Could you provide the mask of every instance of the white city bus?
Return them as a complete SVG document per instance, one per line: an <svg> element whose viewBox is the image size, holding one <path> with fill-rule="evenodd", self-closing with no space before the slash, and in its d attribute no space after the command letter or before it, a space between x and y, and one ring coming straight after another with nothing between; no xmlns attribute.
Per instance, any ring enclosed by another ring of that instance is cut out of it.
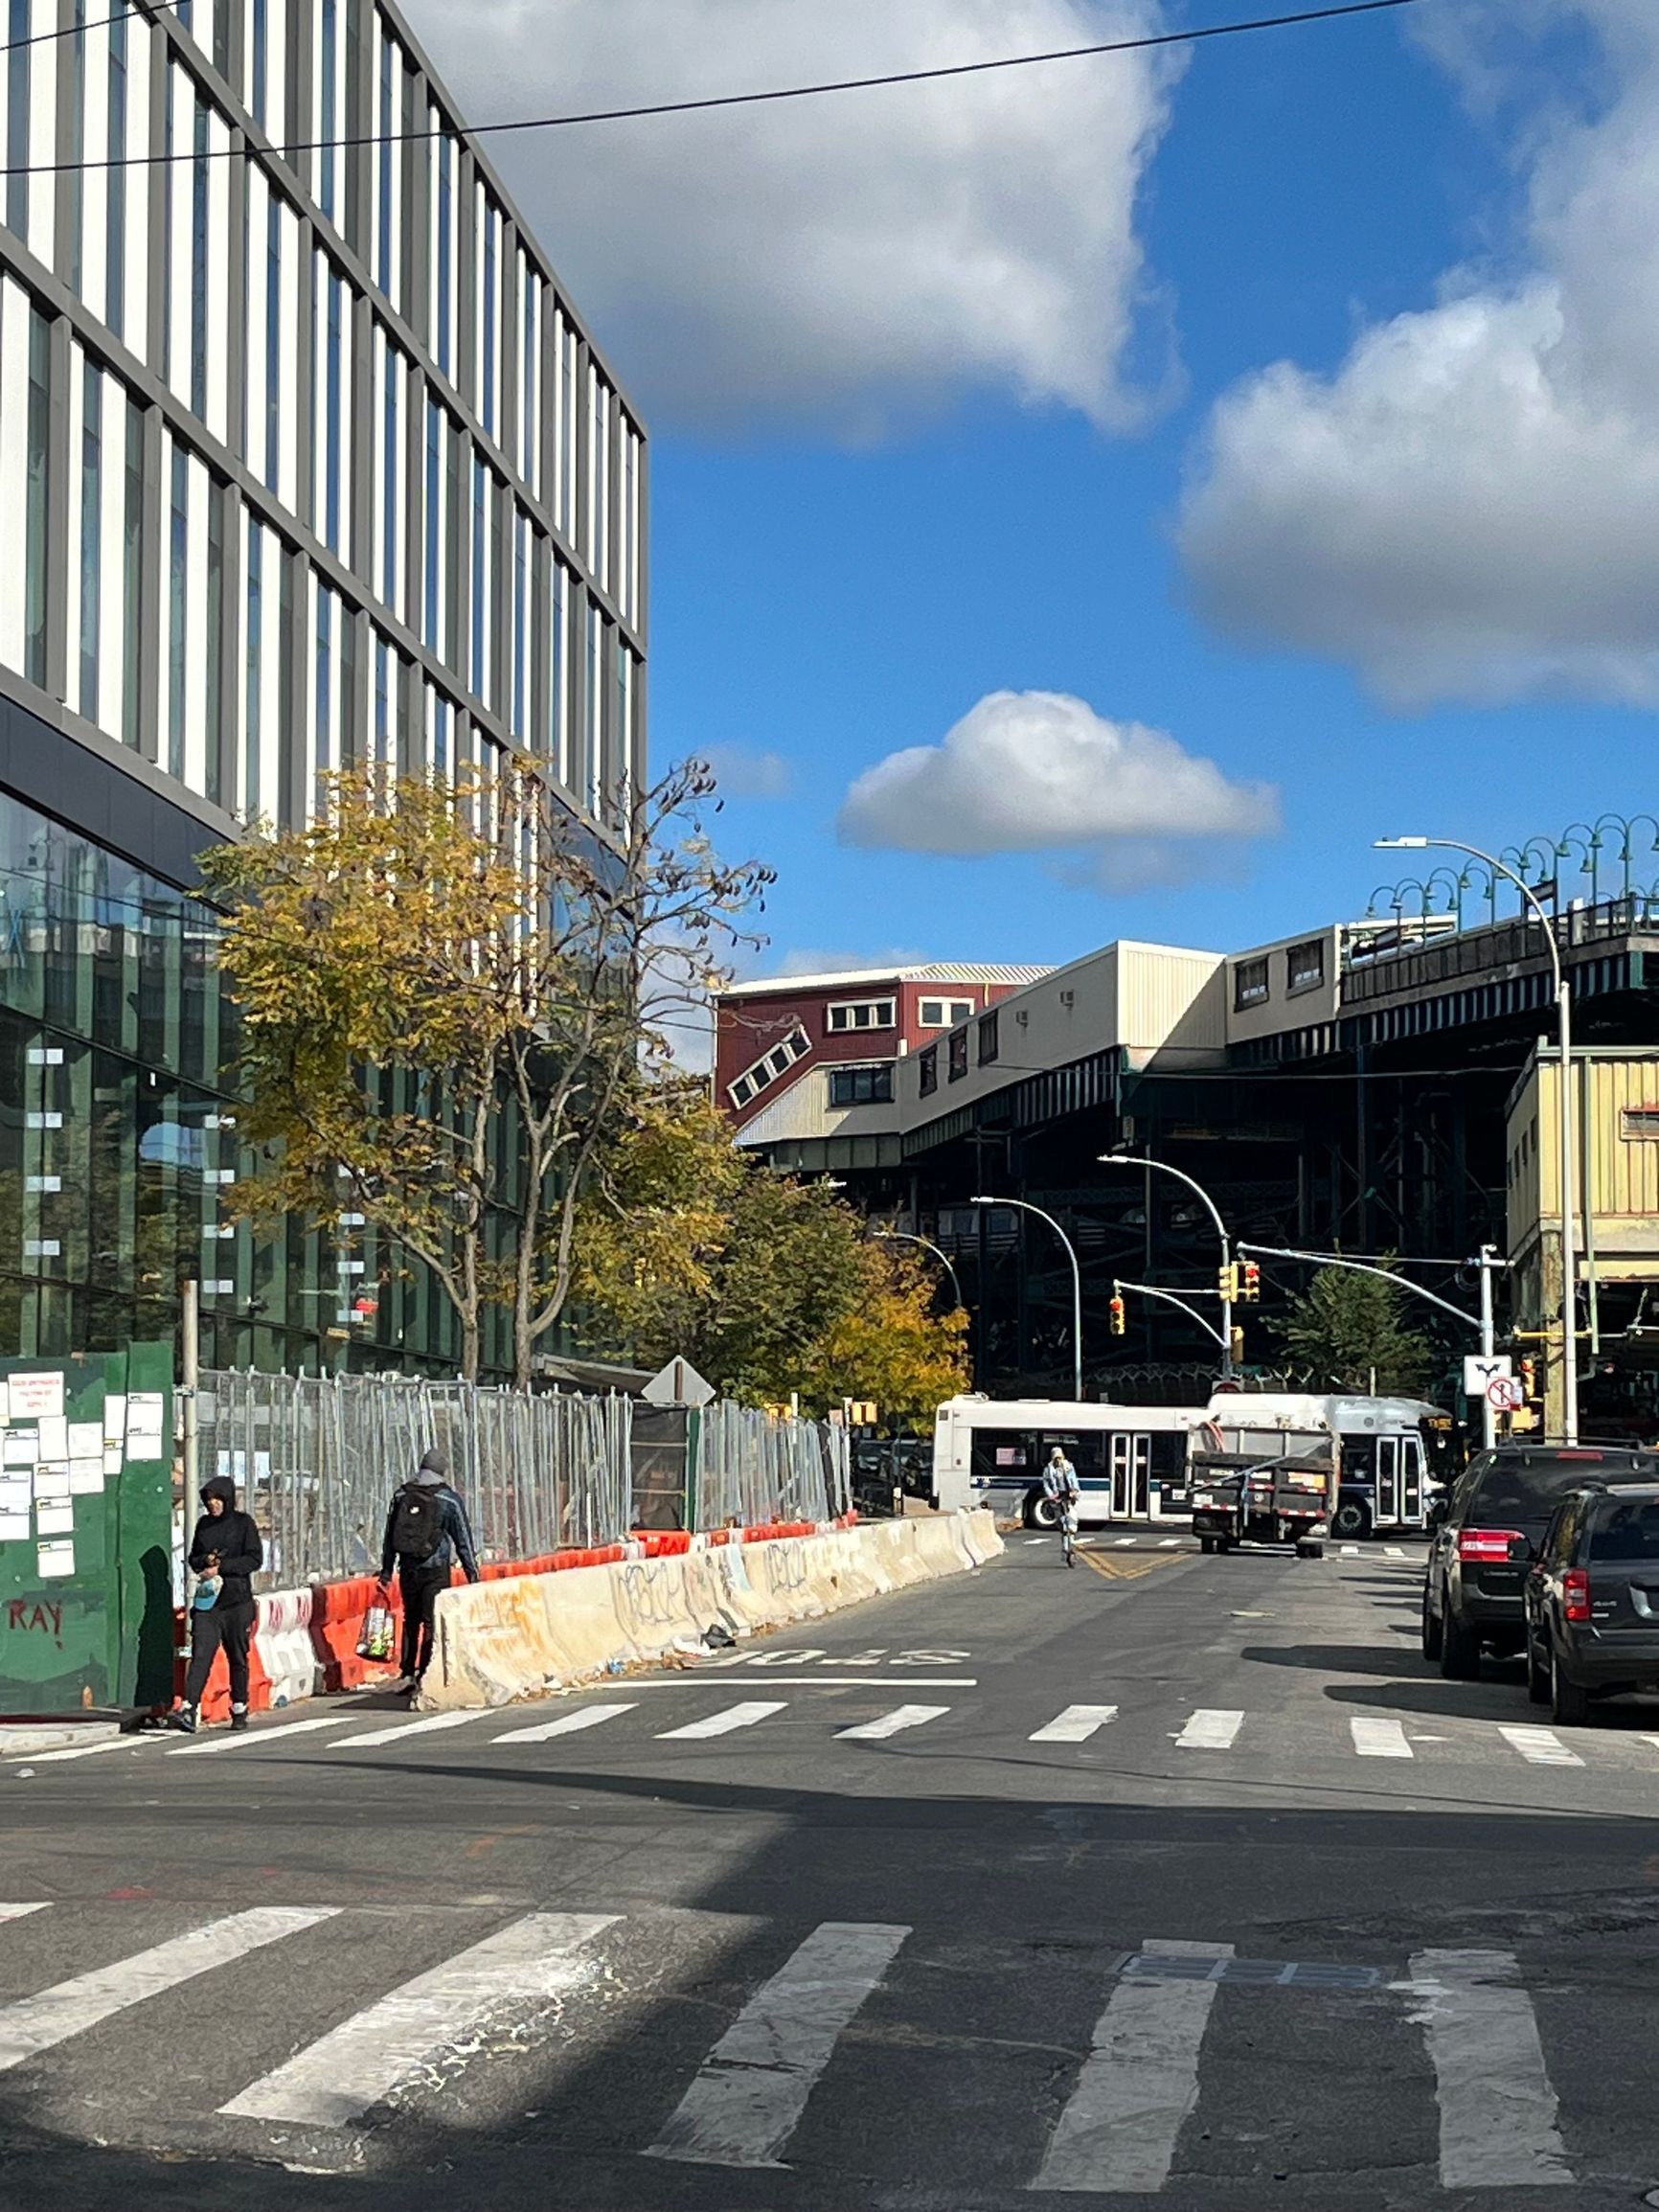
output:
<svg viewBox="0 0 1659 2212"><path fill-rule="evenodd" d="M993 1401L976 1394L952 1399L937 1408L932 1476L935 1499L942 1510L987 1505L1003 1517L1020 1516L1029 1526L1051 1527L1056 1516L1042 1496L1041 1473L1055 1445L1061 1446L1077 1471L1081 1496L1079 1518L1085 1521L1148 1521L1190 1513L1189 1466L1195 1436L1200 1448L1220 1449L1219 1435L1204 1409L1045 1401Z"/></svg>

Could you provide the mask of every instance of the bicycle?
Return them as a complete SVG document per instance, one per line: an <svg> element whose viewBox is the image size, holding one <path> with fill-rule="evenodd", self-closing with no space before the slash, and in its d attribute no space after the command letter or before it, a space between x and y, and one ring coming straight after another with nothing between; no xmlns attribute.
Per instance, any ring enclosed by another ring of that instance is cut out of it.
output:
<svg viewBox="0 0 1659 2212"><path fill-rule="evenodd" d="M1069 1568L1075 1567L1076 1539L1079 1523L1077 1508L1075 1502L1068 1501L1062 1505L1059 1521L1063 1563Z"/></svg>

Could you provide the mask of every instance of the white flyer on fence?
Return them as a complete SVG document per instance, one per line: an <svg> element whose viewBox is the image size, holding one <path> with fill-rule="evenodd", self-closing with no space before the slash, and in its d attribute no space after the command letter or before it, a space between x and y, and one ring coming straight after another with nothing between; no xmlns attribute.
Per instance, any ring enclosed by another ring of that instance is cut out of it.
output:
<svg viewBox="0 0 1659 2212"><path fill-rule="evenodd" d="M124 1463L124 1448L120 1444L112 1447L106 1447L102 1455L102 1471L105 1477L120 1476Z"/></svg>
<svg viewBox="0 0 1659 2212"><path fill-rule="evenodd" d="M102 1444L105 1448L121 1446L125 1441L127 1407L126 1394L106 1394L102 1421Z"/></svg>
<svg viewBox="0 0 1659 2212"><path fill-rule="evenodd" d="M65 1454L71 1461L95 1456L101 1457L103 1444L103 1429L102 1421L86 1422L70 1421L67 1425L67 1449Z"/></svg>
<svg viewBox="0 0 1659 2212"><path fill-rule="evenodd" d="M0 1542L27 1540L32 1534L30 1512L26 1509L21 1514L0 1510Z"/></svg>
<svg viewBox="0 0 1659 2212"><path fill-rule="evenodd" d="M35 1528L39 1538L69 1536L74 1534L74 1506L68 1502L40 1503L35 1510Z"/></svg>
<svg viewBox="0 0 1659 2212"><path fill-rule="evenodd" d="M37 1572L42 1579L62 1578L75 1574L75 1548L73 1539L58 1539L38 1543L37 1548Z"/></svg>
<svg viewBox="0 0 1659 2212"><path fill-rule="evenodd" d="M10 1394L9 1381L4 1378L0 1378L0 1425L11 1419Z"/></svg>
<svg viewBox="0 0 1659 2212"><path fill-rule="evenodd" d="M50 1467L43 1465L36 1469L34 1477L34 1491L35 1499L66 1499L72 1495L70 1471L67 1464Z"/></svg>
<svg viewBox="0 0 1659 2212"><path fill-rule="evenodd" d="M33 1469L39 1455L37 1438L34 1430L7 1430L0 1442L0 1464L10 1468Z"/></svg>
<svg viewBox="0 0 1659 2212"><path fill-rule="evenodd" d="M64 1379L61 1371L56 1370L52 1372L13 1374L9 1380L9 1417L13 1420L61 1417L64 1409Z"/></svg>
<svg viewBox="0 0 1659 2212"><path fill-rule="evenodd" d="M0 1475L0 1514L28 1514L33 1500L33 1475L25 1472L21 1477Z"/></svg>
<svg viewBox="0 0 1659 2212"><path fill-rule="evenodd" d="M128 1397L126 1410L126 1443L129 1457L139 1459L163 1457L162 1439L164 1399L160 1393L134 1393Z"/></svg>
<svg viewBox="0 0 1659 2212"><path fill-rule="evenodd" d="M91 1458L72 1459L69 1465L71 1495L101 1494L104 1488L104 1471L102 1455Z"/></svg>
<svg viewBox="0 0 1659 2212"><path fill-rule="evenodd" d="M68 1441L68 1422L60 1415L41 1417L38 1423L36 1437L39 1459L44 1462L66 1462L70 1455Z"/></svg>

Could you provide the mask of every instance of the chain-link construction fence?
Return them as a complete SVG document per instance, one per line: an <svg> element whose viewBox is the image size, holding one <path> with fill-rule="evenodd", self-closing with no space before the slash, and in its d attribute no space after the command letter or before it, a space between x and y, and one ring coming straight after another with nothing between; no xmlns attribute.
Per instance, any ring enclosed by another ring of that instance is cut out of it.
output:
<svg viewBox="0 0 1659 2212"><path fill-rule="evenodd" d="M658 1466L662 1448L635 1451L633 1403L625 1398L524 1393L393 1376L318 1377L204 1371L198 1394L199 1472L235 1478L266 1540L267 1563L261 1586L282 1587L376 1570L389 1499L433 1446L448 1454L451 1480L467 1506L483 1559L520 1559L617 1541L636 1526L684 1526L687 1452L680 1444L678 1484ZM693 1448L695 1522L700 1529L835 1517L851 1500L847 1440L841 1430L716 1402L700 1415L700 1449Z"/></svg>
<svg viewBox="0 0 1659 2212"><path fill-rule="evenodd" d="M716 1402L702 1411L696 1492L697 1528L706 1531L733 1525L751 1526L769 1521L818 1521L836 1517L850 1510L852 1495L849 1439L844 1427L779 1418L727 1402Z"/></svg>

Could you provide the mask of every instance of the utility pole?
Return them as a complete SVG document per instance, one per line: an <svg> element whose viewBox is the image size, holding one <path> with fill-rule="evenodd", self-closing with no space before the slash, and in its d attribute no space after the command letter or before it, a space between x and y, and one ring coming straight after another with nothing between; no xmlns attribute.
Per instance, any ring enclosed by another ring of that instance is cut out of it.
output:
<svg viewBox="0 0 1659 2212"><path fill-rule="evenodd" d="M181 1351L183 1419L182 1428L185 1497L187 1513L191 1510L199 1491L199 1437L198 1405L200 1330L200 1282L193 1278L182 1285Z"/></svg>

